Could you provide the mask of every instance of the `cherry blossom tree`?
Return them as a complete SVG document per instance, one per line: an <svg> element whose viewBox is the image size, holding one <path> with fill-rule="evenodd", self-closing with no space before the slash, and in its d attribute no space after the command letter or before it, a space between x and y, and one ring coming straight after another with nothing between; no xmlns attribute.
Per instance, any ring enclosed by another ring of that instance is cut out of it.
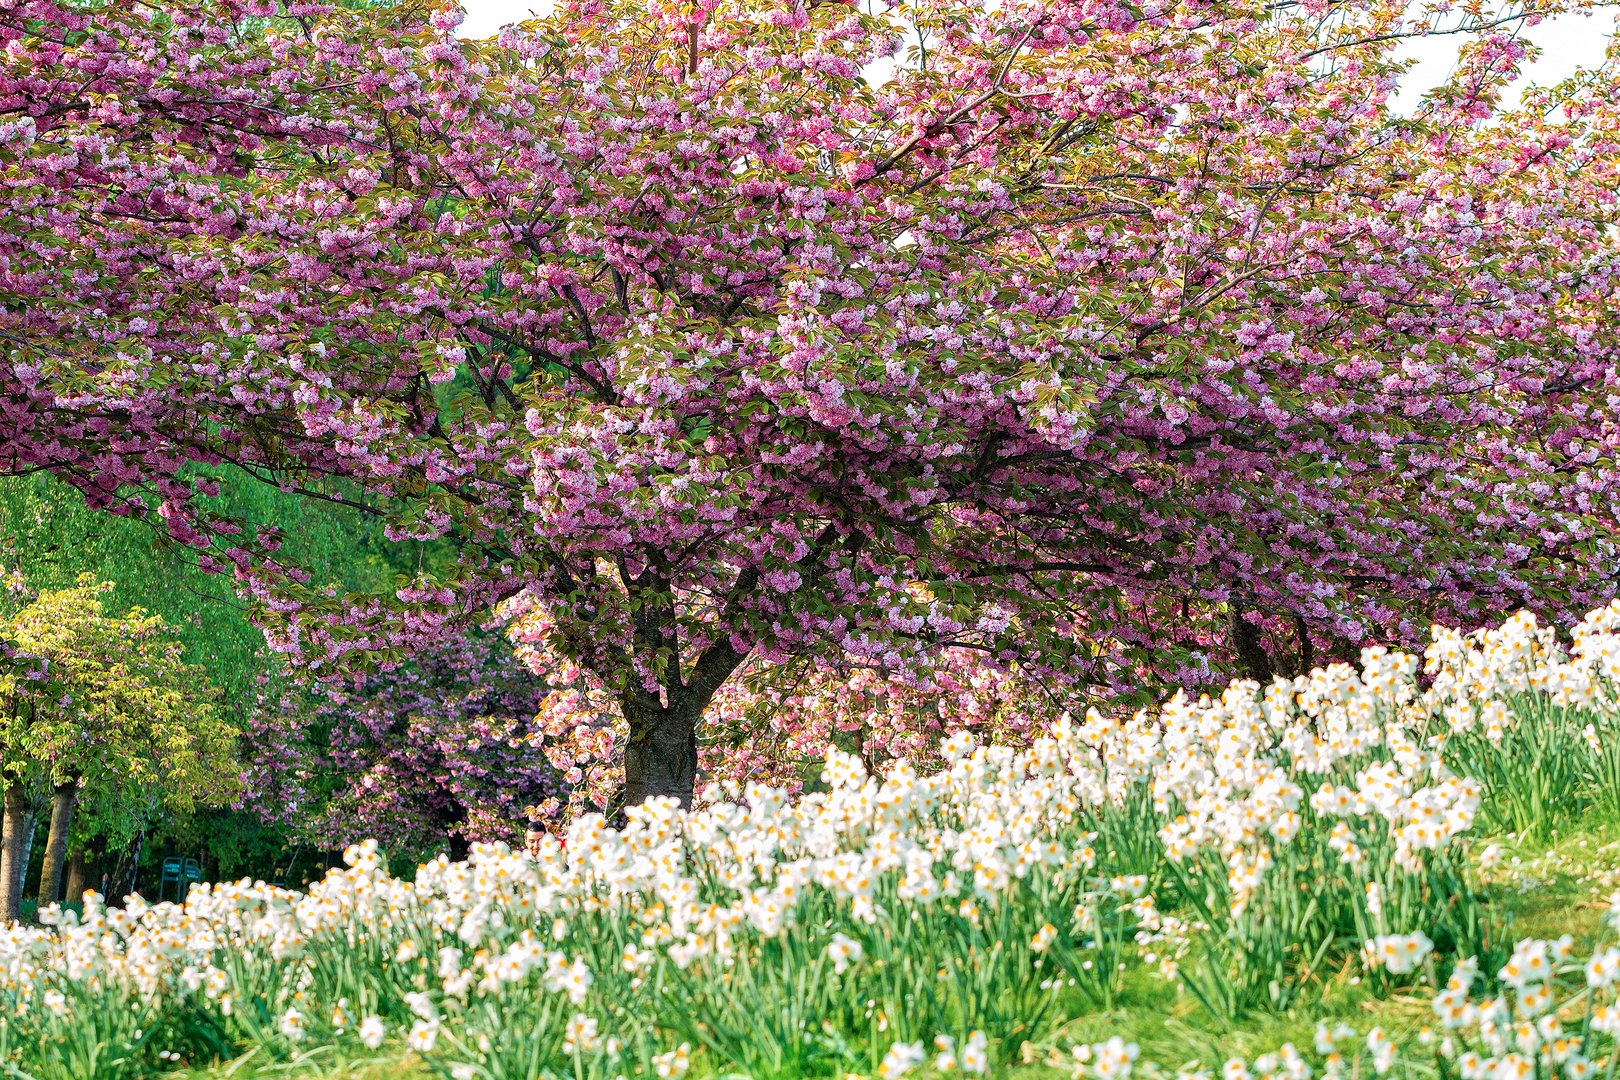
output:
<svg viewBox="0 0 1620 1080"><path fill-rule="evenodd" d="M700 721L739 671L820 660L841 672L929 671L944 650L968 650L1037 682L1120 696L1149 680L1195 682L1232 665L1257 673L1377 638L1409 642L1435 617L1470 623L1519 605L1567 614L1608 599L1615 524L1617 65L1496 107L1529 51L1516 30L1564 4L1518 6L1494 16L1377 0L1272 4L1240 0L919 0L874 15L841 3L574 1L486 42L457 40L454 10L166 3L161 17L120 7L0 0L5 172L0 386L12 471L49 467L113 509L163 515L174 538L244 579L287 653L313 673L405 657L501 602L553 686L606 697L623 725L623 800L693 793ZM456 564L368 597L309 587L274 535L219 516L185 467L199 460L386 518L397 543L454 545ZM1455 32L1465 40L1457 72L1410 118L1391 113L1403 36ZM895 77L874 87L862 72L896 53Z"/></svg>
<svg viewBox="0 0 1620 1080"><path fill-rule="evenodd" d="M561 813L567 793L559 774L537 748L537 718L546 689L513 655L498 634L459 635L395 668L302 687L290 686L270 696L248 735L248 766L244 779L244 804L324 849L341 848L368 838L378 839L391 854L423 855L446 843L453 857L464 858L472 841L520 841L527 819L549 820Z"/></svg>
<svg viewBox="0 0 1620 1080"><path fill-rule="evenodd" d="M1052 686L1031 678L1015 664L996 663L979 650L947 647L929 655L927 663L886 671L863 666L844 667L810 656L779 664L748 663L714 695L705 716L706 736L699 749L699 768L720 793L736 799L748 783L760 781L795 792L820 775L830 748L857 755L874 775L903 759L921 770L939 762L941 744L949 734L965 731L1005 746L1021 744L1068 713L1084 710L1088 701L1071 685ZM551 690L541 703L531 737L568 785L556 808L566 814L592 810L616 814L621 805L623 768L629 730L616 696L580 674L567 683L559 679L565 667L537 650L524 653Z"/></svg>

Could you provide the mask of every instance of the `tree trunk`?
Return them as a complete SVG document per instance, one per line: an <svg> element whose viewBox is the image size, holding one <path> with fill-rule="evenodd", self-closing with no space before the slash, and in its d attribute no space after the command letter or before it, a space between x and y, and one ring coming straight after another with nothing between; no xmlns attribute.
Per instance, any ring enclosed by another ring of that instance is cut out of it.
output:
<svg viewBox="0 0 1620 1080"><path fill-rule="evenodd" d="M22 848L20 856L18 889L20 898L26 896L33 849L38 832L39 816L43 804L39 801L30 801L25 803L25 811L22 827Z"/></svg>
<svg viewBox="0 0 1620 1080"><path fill-rule="evenodd" d="M85 855L81 853L71 857L66 863L66 880L64 890L64 903L79 904L88 886L88 869Z"/></svg>
<svg viewBox="0 0 1620 1080"><path fill-rule="evenodd" d="M138 884L139 861L144 842L144 828L132 840L124 850L115 855L109 853L106 862L103 894L111 902L121 902L125 896L136 892Z"/></svg>
<svg viewBox="0 0 1620 1080"><path fill-rule="evenodd" d="M129 863L125 875L127 883L119 891L120 901L126 895L138 893L140 860L144 847L145 832L143 828L136 836L129 858Z"/></svg>
<svg viewBox="0 0 1620 1080"><path fill-rule="evenodd" d="M621 700L631 730L625 752L623 806L635 806L657 796L673 796L683 808L690 808L694 796L697 773L696 727L704 707L689 699L680 699L669 707L650 706L643 696L637 695L640 700Z"/></svg>
<svg viewBox="0 0 1620 1080"><path fill-rule="evenodd" d="M654 797L673 797L684 810L692 807L698 771L696 728L717 691L749 655L749 649L735 647L727 637L708 646L684 673L678 660L671 665L661 694L637 686L620 691L619 702L630 731L625 750L624 779L617 808L606 808L616 819L624 807L637 806ZM651 648L672 647L679 641L672 616L667 613L662 621L638 625L638 636ZM737 594L749 594L758 583L758 568L749 568L740 573L734 587ZM837 537L830 525L813 551L823 552L823 544Z"/></svg>
<svg viewBox="0 0 1620 1080"><path fill-rule="evenodd" d="M1264 647L1263 636L1259 627L1244 617L1244 610L1236 605L1232 605L1230 619L1234 648L1245 677L1258 681L1263 686L1270 684L1274 677L1274 670L1269 656Z"/></svg>
<svg viewBox="0 0 1620 1080"><path fill-rule="evenodd" d="M78 789L76 779L55 786L53 795L49 834L41 872L41 880L38 895L38 905L41 909L59 900L65 859L73 811Z"/></svg>
<svg viewBox="0 0 1620 1080"><path fill-rule="evenodd" d="M466 826L468 819L468 808L450 795L445 795L446 801L435 808L432 813L432 821L445 836L448 856L452 862L464 862L469 858L471 845L466 835ZM341 857L336 865L342 866Z"/></svg>
<svg viewBox="0 0 1620 1080"><path fill-rule="evenodd" d="M0 821L0 926L20 918L24 848L23 832L26 809L21 780L15 780L4 788L3 805L3 817Z"/></svg>
<svg viewBox="0 0 1620 1080"><path fill-rule="evenodd" d="M1296 613L1293 618L1298 644L1299 655L1298 660L1299 670L1297 674L1304 676L1309 674L1316 665L1314 645L1309 628L1304 619Z"/></svg>
<svg viewBox="0 0 1620 1080"><path fill-rule="evenodd" d="M86 890L105 895L104 867L105 863L105 838L92 836L86 843L82 850L69 861L67 875L66 897L69 902L80 903Z"/></svg>

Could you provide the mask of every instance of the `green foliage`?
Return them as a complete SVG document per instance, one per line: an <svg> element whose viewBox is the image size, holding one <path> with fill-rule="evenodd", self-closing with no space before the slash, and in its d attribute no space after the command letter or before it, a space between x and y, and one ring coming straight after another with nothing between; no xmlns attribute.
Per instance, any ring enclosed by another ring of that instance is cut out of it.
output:
<svg viewBox="0 0 1620 1080"><path fill-rule="evenodd" d="M115 611L137 606L162 618L183 646L185 661L203 667L221 694L222 708L240 719L255 707L260 680L277 669L253 620L251 607L238 593L230 576L202 571L193 552L169 541L159 530L161 519L136 520L89 509L78 490L44 473L21 477L0 477L0 565L17 570L36 589L70 588L82 573L112 584L105 601ZM444 560L445 552L428 546L387 542L376 524L351 508L281 491L226 470L197 470L196 480L218 482L219 495L204 500L210 508L261 529L273 527L281 531L285 556L312 571L315 588L333 585L345 589L385 589L420 565Z"/></svg>
<svg viewBox="0 0 1620 1080"><path fill-rule="evenodd" d="M227 801L236 794L239 774L234 751L237 732L219 712L216 692L201 666L185 662L183 648L161 618L134 607L122 615L108 615L104 605L112 586L83 574L72 588L43 590L0 620L0 638L8 652L6 667L0 670L0 742L6 783L37 777L50 785L81 784L81 799L98 832L127 837L158 804L184 810Z"/></svg>
<svg viewBox="0 0 1620 1080"><path fill-rule="evenodd" d="M200 857L206 880L235 880L245 877L302 885L326 869L320 853L299 846L285 826L265 822L256 813L224 807L199 807L190 812L170 812L153 822L147 832L136 881L143 890L150 891L150 883L158 879L162 860L169 855Z"/></svg>
<svg viewBox="0 0 1620 1080"><path fill-rule="evenodd" d="M113 584L104 598L114 610L140 607L162 617L183 644L186 661L205 667L227 701L239 701L251 695L253 683L262 666L262 638L246 619L246 610L233 593L228 579L200 571L186 553L165 541L149 524L86 508L80 492L45 474L16 478L0 478L0 564L17 569L33 587L50 590L71 587L82 573Z"/></svg>
<svg viewBox="0 0 1620 1080"><path fill-rule="evenodd" d="M71 590L86 573L105 585L100 596L109 611L139 608L160 621L179 649L182 662L205 673L216 710L239 729L260 709L267 681L278 682L285 676L255 623L254 612L230 575L201 570L194 552L168 540L158 519L137 520L87 508L80 491L46 473L0 478L0 564L36 590ZM350 507L284 492L225 469L194 469L198 484L218 484L218 494L202 498L213 509L261 529L279 529L287 556L313 572L313 588L385 589L422 566L446 559L443 549L387 542L375 523ZM171 805L135 813L122 795L104 788L85 788L73 846L80 850L97 831L107 847L126 844L142 829L153 829L142 849L137 885L151 877L164 853L200 854L211 877L274 876L288 858L286 830L263 825L252 815ZM293 876L300 881L323 868L313 852ZM20 594L0 588L0 604L16 608Z"/></svg>

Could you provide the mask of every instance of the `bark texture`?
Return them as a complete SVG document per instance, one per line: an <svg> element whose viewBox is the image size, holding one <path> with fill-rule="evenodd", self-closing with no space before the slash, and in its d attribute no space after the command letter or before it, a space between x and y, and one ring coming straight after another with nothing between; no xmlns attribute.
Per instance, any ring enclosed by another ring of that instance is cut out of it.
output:
<svg viewBox="0 0 1620 1080"><path fill-rule="evenodd" d="M683 702L684 708L679 707L627 710L630 732L625 754L625 780L623 801L626 806L638 805L653 797L674 796L684 809L690 807L694 796L697 773L696 725L702 714L702 707L693 708Z"/></svg>
<svg viewBox="0 0 1620 1080"><path fill-rule="evenodd" d="M64 888L64 897L66 903L79 903L87 887L89 873L85 857L83 853L72 856L68 861L66 868L66 880Z"/></svg>
<svg viewBox="0 0 1620 1080"><path fill-rule="evenodd" d="M37 904L41 908L61 900L61 889L72 817L78 792L78 785L75 779L56 786L53 792L49 833L43 861Z"/></svg>
<svg viewBox="0 0 1620 1080"><path fill-rule="evenodd" d="M676 674L661 696L638 688L621 693L620 704L629 729L624 768L623 806L636 806L653 797L672 796L686 809L692 805L698 773L697 728L714 695L747 656L747 650L738 650L725 641L712 644L697 660L685 679ZM751 578L745 587L752 588Z"/></svg>
<svg viewBox="0 0 1620 1080"><path fill-rule="evenodd" d="M24 831L27 809L21 781L5 786L3 798L3 815L0 819L0 924L17 920L20 916L24 866Z"/></svg>
<svg viewBox="0 0 1620 1080"><path fill-rule="evenodd" d="M1263 686L1268 685L1274 678L1274 667L1265 646L1262 632L1258 626L1248 620L1243 609L1234 605L1231 611L1230 621L1233 644L1244 676L1259 682Z"/></svg>

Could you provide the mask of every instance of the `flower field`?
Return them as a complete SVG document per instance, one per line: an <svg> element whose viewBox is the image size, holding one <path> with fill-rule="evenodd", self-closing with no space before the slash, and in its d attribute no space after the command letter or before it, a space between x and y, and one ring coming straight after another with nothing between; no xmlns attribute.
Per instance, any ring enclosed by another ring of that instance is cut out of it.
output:
<svg viewBox="0 0 1620 1080"><path fill-rule="evenodd" d="M495 845L394 878L369 842L304 895L249 881L195 888L185 903L48 912L44 928L11 927L0 938L0 1075L21 1080L144 1077L237 1060L260 1070L391 1055L451 1078L918 1075L1025 1071L1116 1080L1129 1074L1203 1072L1230 1080L1385 1075L1489 1080L1614 1075L1620 1051L1620 900L1572 936L1520 937L1497 867L1502 843L1534 845L1611 814L1620 798L1620 602L1587 617L1566 640L1523 615L1472 637L1439 630L1423 657L1368 648L1359 669L1339 664L1266 687L1236 682L1217 700L1178 700L1124 723L1090 713L1016 750L953 737L943 772L870 775L856 758L831 753L819 789L793 800L762 786L717 792L690 814L663 800L634 810L622 831L585 817L535 859ZM1128 1016L1146 1000L1193 1008L1209 1030L1241 1028L1276 1041L1253 1057L1154 1061L1127 1038L1077 1019ZM1376 1022L1380 1003L1399 1002L1417 1021L1399 1032L1331 1008L1322 987L1350 979Z"/></svg>

